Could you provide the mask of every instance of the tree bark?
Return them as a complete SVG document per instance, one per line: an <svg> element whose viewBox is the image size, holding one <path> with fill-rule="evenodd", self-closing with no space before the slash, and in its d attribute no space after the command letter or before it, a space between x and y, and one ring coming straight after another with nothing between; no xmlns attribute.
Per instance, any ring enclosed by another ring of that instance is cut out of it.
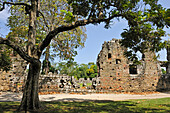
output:
<svg viewBox="0 0 170 113"><path fill-rule="evenodd" d="M28 55L33 56L34 53L32 52L35 50L32 50L36 48L34 48L36 37L36 26L37 12L37 4L38 6L37 0L31 0L31 8L29 14L29 25L28 38L28 42L27 49Z"/></svg>
<svg viewBox="0 0 170 113"><path fill-rule="evenodd" d="M49 68L49 57L50 53L49 52L50 46L47 46L45 54L45 62L46 60L45 64L46 62L46 67L44 69L45 74L48 74L50 66Z"/></svg>
<svg viewBox="0 0 170 113"><path fill-rule="evenodd" d="M26 83L24 88L22 100L20 106L18 110L33 111L38 110L40 108L39 95L38 97L39 81L39 77L41 65L40 59L39 61L40 56L37 51L35 47L36 33L36 24L37 14L38 4L38 0L31 0L31 3L29 15L29 25L28 38L28 42L27 49L28 55L34 58L36 58L29 63L29 70Z"/></svg>
<svg viewBox="0 0 170 113"><path fill-rule="evenodd" d="M24 88L22 100L20 106L18 110L34 111L39 109L40 108L39 95L38 97L39 87L39 77L41 65L41 63L39 60L38 62L29 64L29 70L26 83L25 84L25 88Z"/></svg>
<svg viewBox="0 0 170 113"><path fill-rule="evenodd" d="M167 60L168 60L166 68L166 74L170 74L170 47L167 46Z"/></svg>

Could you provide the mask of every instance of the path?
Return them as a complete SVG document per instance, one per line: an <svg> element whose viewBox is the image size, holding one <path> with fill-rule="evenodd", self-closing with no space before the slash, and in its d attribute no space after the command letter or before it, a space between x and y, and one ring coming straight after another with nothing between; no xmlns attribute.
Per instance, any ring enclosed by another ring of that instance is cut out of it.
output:
<svg viewBox="0 0 170 113"><path fill-rule="evenodd" d="M166 92L164 93L159 93L144 95L140 95L124 94L88 94L84 95L76 94L61 94L45 95L40 95L40 100L43 101L80 101L97 100L105 100L118 101L122 100L137 99L150 99L163 98L170 97L170 92ZM1 94L0 92L0 102L5 101L21 101L22 95L21 93L13 93L9 92L5 93L6 92L2 92Z"/></svg>

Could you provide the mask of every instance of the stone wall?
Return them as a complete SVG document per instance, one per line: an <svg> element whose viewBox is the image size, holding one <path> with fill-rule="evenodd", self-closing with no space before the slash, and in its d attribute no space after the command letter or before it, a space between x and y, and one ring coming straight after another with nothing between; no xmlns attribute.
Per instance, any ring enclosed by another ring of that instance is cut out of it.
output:
<svg viewBox="0 0 170 113"><path fill-rule="evenodd" d="M88 79L86 80L83 78L81 78L78 80L73 77L70 76L57 74L57 75L50 73L47 75L41 75L39 80L39 84L40 88L39 87L40 92L63 92L67 93L74 92L92 92L92 89L94 93L94 87L92 87L96 84L94 82L96 78L95 78L92 80Z"/></svg>
<svg viewBox="0 0 170 113"><path fill-rule="evenodd" d="M159 61L155 60L155 54L147 49L143 56L146 56L140 61L142 65L135 65L124 56L124 51L128 50L119 44L120 40L121 39L113 39L110 41L106 42L102 45L102 49L100 52L98 56L97 63L99 72L100 84L96 87L100 90L107 90L121 92L138 92L151 91L155 91L158 89L157 85L159 80L161 76L161 69L159 63Z"/></svg>
<svg viewBox="0 0 170 113"><path fill-rule="evenodd" d="M39 91L42 92L59 92L68 93L75 92L73 93L88 92L86 93L92 92L96 92L95 87L96 89L96 78L95 78L91 80L89 79L85 80L84 78L81 78L78 80L73 77L66 75L54 74L50 73L47 75L40 75L39 80ZM0 85L1 83L0 90L1 91L7 91L18 92L22 92L23 90L26 78L26 75L22 76L18 76L14 74L9 74L12 72L5 73L7 72L1 72Z"/></svg>
<svg viewBox="0 0 170 113"><path fill-rule="evenodd" d="M158 82L158 83L157 87L158 91L165 91L165 90L169 91L170 89L170 74L163 74L160 78Z"/></svg>
<svg viewBox="0 0 170 113"><path fill-rule="evenodd" d="M167 59L168 61L161 62L163 67L166 67L166 74L163 74L160 78L158 82L158 86L157 86L160 91L165 90L170 90L170 48L168 45L167 48Z"/></svg>
<svg viewBox="0 0 170 113"><path fill-rule="evenodd" d="M20 91L22 90L22 86L23 86L26 74L26 66L27 66L26 62L22 59L21 58L19 55L13 56L15 55L11 55L12 65L12 66L11 70L7 72L3 71L0 71L0 91Z"/></svg>
<svg viewBox="0 0 170 113"><path fill-rule="evenodd" d="M72 77L65 75L54 74L50 73L47 75L40 75L39 82L39 92L63 92L67 93L72 92L77 92L75 93L82 92L90 93L97 92L143 92L147 91L166 90L170 90L170 74L168 73L165 75L161 75L161 68L159 64L159 61L155 60L155 53L149 51L149 49L145 51L143 59L140 62L142 63L139 65L135 65L124 56L124 53L127 49L123 47L119 44L120 40L118 39L111 39L113 40L104 43L100 52L97 59L98 71L99 73L97 77L92 79L93 80L81 78L78 80ZM26 69L27 63L18 56L11 55L12 63L12 69L8 72L0 71L0 91L11 91L15 92L22 91L24 87L24 85L26 78ZM167 63L166 66L170 66ZM166 62L169 63L170 61ZM169 54L170 57L170 51Z"/></svg>

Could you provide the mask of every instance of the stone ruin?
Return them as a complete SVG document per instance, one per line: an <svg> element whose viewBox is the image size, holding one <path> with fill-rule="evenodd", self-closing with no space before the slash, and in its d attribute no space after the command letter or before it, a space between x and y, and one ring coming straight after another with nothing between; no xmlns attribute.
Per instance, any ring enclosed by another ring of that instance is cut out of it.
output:
<svg viewBox="0 0 170 113"><path fill-rule="evenodd" d="M65 93L74 92L83 92L83 91L87 92L91 91L88 89L93 89L94 82L93 84L94 79L90 80L90 79L85 80L84 78L81 78L78 80L73 77L65 75L55 74L54 74L50 72L48 75L40 75L39 82L39 91L42 92L67 92ZM24 85L26 81L27 71L26 66L27 68L27 63L18 55L11 54L12 66L11 70L7 72L3 71L0 71L0 91L7 91L18 92L23 91ZM91 84L91 86L87 86L87 84ZM81 86L85 89L82 89L80 85L83 85Z"/></svg>
<svg viewBox="0 0 170 113"><path fill-rule="evenodd" d="M158 82L158 89L161 90L170 90L170 47L167 47L167 60L169 61L165 61L161 62L161 66L164 67L166 67L166 74L162 74Z"/></svg>
<svg viewBox="0 0 170 113"><path fill-rule="evenodd" d="M97 60L98 71L99 71L98 77L100 81L97 85L97 89L100 90L107 90L115 92L137 92L154 91L162 89L170 89L170 79L166 79L169 77L166 75L162 76L160 63L159 61L155 59L155 53L151 51L147 50L146 51L143 55L145 57L140 60L141 64L139 65L134 65L133 62L129 61L127 57L123 54L128 50L120 44L120 39L113 39L110 41L106 42L102 45L102 49L99 54Z"/></svg>
<svg viewBox="0 0 170 113"><path fill-rule="evenodd" d="M76 92L76 93L85 92L89 93L90 92L96 92L96 89L95 91L93 85L96 85L92 82L97 78L95 78L91 80L89 79L85 80L84 78L80 78L79 80L76 79L72 76L56 74L48 73L48 75L41 75L39 81L40 88L40 92L63 92L67 93ZM92 84L88 86L87 84Z"/></svg>
<svg viewBox="0 0 170 113"><path fill-rule="evenodd" d="M161 62L155 59L155 54L148 49L144 54L145 57L139 61L142 63L139 65L134 65L133 62L129 61L127 57L124 56L124 52L128 50L119 44L120 39L111 39L113 40L104 43L100 52L98 56L97 62L98 70L98 77L91 79L93 80L81 78L78 80L73 77L65 75L56 74L48 73L48 75L40 75L39 82L39 92L60 92L69 93L73 92L75 93L84 92L88 93L103 92L143 92L147 91L166 90L170 90L170 64L170 48L167 48L167 56L168 62ZM18 92L23 90L26 78L26 69L27 63L22 59L21 59L19 55L15 55L11 54L12 64L12 69L7 72L0 71L0 91L9 91ZM161 74L161 66L166 67L167 69L167 74Z"/></svg>
<svg viewBox="0 0 170 113"><path fill-rule="evenodd" d="M96 78L91 79L93 80L81 78L78 80L76 79L72 76L56 74L50 73L47 74L49 75L40 75L39 82L39 91L42 92L55 92L72 93L70 92L79 93L84 92L88 93L92 92L96 92L95 88L96 84L92 81L96 81ZM14 74L10 76L9 77L10 71L9 73L3 72L0 73L4 76L0 76L1 85L0 87L0 91L6 91L19 92L23 91L24 86L26 78L26 74L20 74L24 76L18 76ZM91 85L88 85L89 84Z"/></svg>
<svg viewBox="0 0 170 113"><path fill-rule="evenodd" d="M0 91L16 91L16 92L22 89L24 82L26 74L26 70L27 64L19 55L11 54L12 67L10 71L6 72L4 71L0 71Z"/></svg>

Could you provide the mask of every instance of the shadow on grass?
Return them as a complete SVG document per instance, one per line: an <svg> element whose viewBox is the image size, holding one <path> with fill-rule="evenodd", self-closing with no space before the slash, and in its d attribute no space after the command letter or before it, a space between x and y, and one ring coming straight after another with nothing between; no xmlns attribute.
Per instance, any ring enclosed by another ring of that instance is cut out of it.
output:
<svg viewBox="0 0 170 113"><path fill-rule="evenodd" d="M56 113L61 113L65 112L74 113L88 113L97 112L95 113L104 112L114 113L117 112L131 112L127 106L136 106L133 103L124 101L118 102L102 100L94 100L96 101L91 100L87 100L83 101L81 99L81 102L75 102L77 101L71 102L67 102L59 101L61 102L56 101L50 102L42 102L42 105L45 105L45 109L41 110L45 112Z"/></svg>
<svg viewBox="0 0 170 113"><path fill-rule="evenodd" d="M5 112L10 113L15 113L17 109L19 106L20 102L0 102L0 113L7 113Z"/></svg>
<svg viewBox="0 0 170 113"><path fill-rule="evenodd" d="M138 101L116 101L98 100L87 100L70 98L66 98L57 101L47 102L42 102L42 106L44 106L42 110L42 113L49 113L47 112L54 113L64 113L62 112L69 113L97 113L101 112L110 113L143 113L147 111L157 113L155 112L160 112L160 111L164 112L168 112L170 111L164 108L154 108L156 107L151 105L150 107L143 105L141 104L143 103L138 103ZM75 100L77 101L72 101Z"/></svg>
<svg viewBox="0 0 170 113"><path fill-rule="evenodd" d="M166 104L160 103L160 104L156 106L155 105L147 106L146 108L145 104L148 101L137 100L135 101L116 101L98 100L90 100L76 99L76 100L73 98L67 98L63 99L55 101L51 101L47 102L48 101L42 101L41 104L42 105L41 109L37 112L35 113L93 113L98 113L102 112L107 113L137 113L152 112L156 113L159 112L163 112L167 113L170 112L169 105L170 104ZM18 113L16 110L19 106L20 102L0 102L0 113L7 113L5 112L12 113ZM161 105L163 105L163 107L157 107ZM138 102L140 101L140 103ZM21 111L23 112L25 111Z"/></svg>

